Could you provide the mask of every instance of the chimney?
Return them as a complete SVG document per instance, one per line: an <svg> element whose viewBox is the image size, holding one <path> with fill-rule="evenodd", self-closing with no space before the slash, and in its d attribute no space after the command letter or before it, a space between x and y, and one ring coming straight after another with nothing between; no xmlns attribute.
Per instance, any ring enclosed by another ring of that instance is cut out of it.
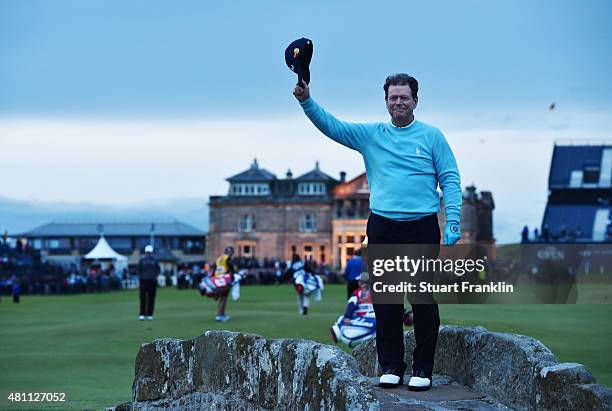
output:
<svg viewBox="0 0 612 411"><path fill-rule="evenodd" d="M467 199L475 202L476 200L477 202L476 188L473 184L470 186L466 187L466 197Z"/></svg>
<svg viewBox="0 0 612 411"><path fill-rule="evenodd" d="M492 194L490 191L482 191L481 194L481 202L485 205L492 210L492 209L496 208L495 207Z"/></svg>
<svg viewBox="0 0 612 411"><path fill-rule="evenodd" d="M340 173L340 183L344 183L346 180L346 172L342 171Z"/></svg>

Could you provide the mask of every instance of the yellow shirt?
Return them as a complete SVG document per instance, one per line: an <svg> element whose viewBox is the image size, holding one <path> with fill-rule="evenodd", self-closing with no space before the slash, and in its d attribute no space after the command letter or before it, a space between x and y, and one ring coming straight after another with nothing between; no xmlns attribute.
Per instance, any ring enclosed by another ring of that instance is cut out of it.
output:
<svg viewBox="0 0 612 411"><path fill-rule="evenodd" d="M230 271L229 258L230 257L226 254L221 255L223 256L218 257L216 261L216 265L215 276L222 276L226 274L226 273Z"/></svg>

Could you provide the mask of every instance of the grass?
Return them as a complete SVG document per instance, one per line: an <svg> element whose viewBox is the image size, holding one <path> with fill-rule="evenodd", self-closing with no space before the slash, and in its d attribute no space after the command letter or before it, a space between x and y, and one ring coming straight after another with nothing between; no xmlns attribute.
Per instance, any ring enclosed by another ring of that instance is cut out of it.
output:
<svg viewBox="0 0 612 411"><path fill-rule="evenodd" d="M308 317L298 317L294 290L288 286L258 286L242 287L242 298L236 302L230 301L227 309L233 320L223 324L214 322L214 301L202 297L194 290L160 289L158 293L155 322L137 322L138 296L134 290L111 293L62 296L24 296L20 304L14 304L6 297L0 304L0 409L53 409L54 405L50 403L33 403L9 404L7 398L9 392L66 392L68 402L56 405L54 409L71 409L100 408L130 401L135 358L141 344L159 338L167 337L183 339L196 337L204 330L223 329L256 333L270 338L297 337L330 343L329 326L344 309L345 287L338 285L326 286L323 302L314 302ZM588 366L599 382L612 385L612 358L609 354L612 338L612 305L441 305L440 310L443 323L470 326L481 325L492 331L503 331L529 335L541 340L555 353L561 362L579 362Z"/></svg>

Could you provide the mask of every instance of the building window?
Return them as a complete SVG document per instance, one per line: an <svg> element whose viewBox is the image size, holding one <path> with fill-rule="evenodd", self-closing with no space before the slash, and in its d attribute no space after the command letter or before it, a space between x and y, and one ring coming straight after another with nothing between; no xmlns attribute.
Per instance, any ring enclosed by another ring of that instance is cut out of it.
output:
<svg viewBox="0 0 612 411"><path fill-rule="evenodd" d="M324 195L326 192L324 183L298 183L298 195Z"/></svg>
<svg viewBox="0 0 612 411"><path fill-rule="evenodd" d="M182 249L184 254L202 254L205 252L204 241L200 239L192 238L182 238L181 241Z"/></svg>
<svg viewBox="0 0 612 411"><path fill-rule="evenodd" d="M48 239L47 242L47 249L69 249L70 247L70 239L61 238L59 239Z"/></svg>
<svg viewBox="0 0 612 411"><path fill-rule="evenodd" d="M262 183L257 183L241 184L235 183L237 184L231 184L230 189L230 194L240 196L264 196L269 194L269 188L268 184Z"/></svg>
<svg viewBox="0 0 612 411"><path fill-rule="evenodd" d="M248 241L240 241L236 243L237 254L238 252L238 257L244 257L251 258L256 256L256 242Z"/></svg>
<svg viewBox="0 0 612 411"><path fill-rule="evenodd" d="M360 238L360 242L363 243L365 241L366 237L365 235L361 235Z"/></svg>
<svg viewBox="0 0 612 411"><path fill-rule="evenodd" d="M46 239L46 248L50 254L58 255L59 254L70 254L70 239L64 238L60 238L56 239Z"/></svg>
<svg viewBox="0 0 612 411"><path fill-rule="evenodd" d="M303 246L304 252L304 259L305 261L309 261L313 259L313 246L309 244L307 244Z"/></svg>
<svg viewBox="0 0 612 411"><path fill-rule="evenodd" d="M131 252L132 250L132 243L131 238L127 237L128 238L116 237L110 237L107 239L109 244L115 251L122 252Z"/></svg>
<svg viewBox="0 0 612 411"><path fill-rule="evenodd" d="M310 214L305 214L301 216L300 215L299 224L299 231L302 232L315 232L317 229L316 222L316 218L315 214L309 213Z"/></svg>
<svg viewBox="0 0 612 411"><path fill-rule="evenodd" d="M138 237L136 241L136 245L138 250L142 253L144 253L144 248L148 245L152 245L155 251L159 250L163 247L161 238L158 236L154 237L154 244L151 244L151 237L149 236L147 237Z"/></svg>
<svg viewBox="0 0 612 411"><path fill-rule="evenodd" d="M250 232L255 229L255 215L251 214L245 214L240 217L238 225L238 231L243 233Z"/></svg>
<svg viewBox="0 0 612 411"><path fill-rule="evenodd" d="M355 241L355 239L353 235L347 235L346 240L347 243L354 243Z"/></svg>
<svg viewBox="0 0 612 411"><path fill-rule="evenodd" d="M179 244L179 239L176 237L171 237L173 238L169 238L169 245L171 249L179 249L180 245Z"/></svg>
<svg viewBox="0 0 612 411"><path fill-rule="evenodd" d="M82 238L76 238L75 241L75 248L79 250L79 253L84 254L85 254L92 250L97 243L98 242L98 238L88 238L84 237Z"/></svg>
<svg viewBox="0 0 612 411"><path fill-rule="evenodd" d="M339 235L338 236L337 242L340 244L342 243L342 237L343 236Z"/></svg>

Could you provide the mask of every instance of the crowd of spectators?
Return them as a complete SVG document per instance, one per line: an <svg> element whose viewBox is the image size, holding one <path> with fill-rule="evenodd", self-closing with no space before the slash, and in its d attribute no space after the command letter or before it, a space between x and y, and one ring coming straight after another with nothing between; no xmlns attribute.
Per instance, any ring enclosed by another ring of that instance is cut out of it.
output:
<svg viewBox="0 0 612 411"><path fill-rule="evenodd" d="M521 243L562 243L583 242L587 242L591 239L585 236L579 224L573 228L568 228L567 225L563 224L556 230L552 230L547 224L543 224L541 232L538 228L534 228L533 232L530 232L529 228L526 224L521 231ZM612 242L612 225L608 225L606 228L605 237L606 242Z"/></svg>
<svg viewBox="0 0 612 411"><path fill-rule="evenodd" d="M69 268L47 262L42 262L39 254L25 247L9 247L5 242L0 242L0 295L11 295L16 288L23 294L60 294L90 292L100 292L120 289L122 277L128 275L127 270L118 274L111 263L104 270L98 265L80 271L73 263Z"/></svg>
<svg viewBox="0 0 612 411"><path fill-rule="evenodd" d="M40 256L30 249L10 247L0 241L0 295L8 296L18 287L21 294L64 294L101 292L119 290L131 281L136 281L137 275L134 267L119 271L111 264L78 267L74 264L66 267L40 261ZM260 284L267 285L286 283L293 281L286 274L290 262L275 258L236 257L233 261L243 276L242 285ZM214 264L204 261L199 263L181 264L177 267L176 275L172 272L163 272L158 278L158 286L175 286L180 289L196 289L204 276L214 272ZM330 283L344 282L342 276L331 270L328 266L311 261L312 268Z"/></svg>
<svg viewBox="0 0 612 411"><path fill-rule="evenodd" d="M70 272L65 270L60 267L49 264L44 264L38 267L32 267L26 268L22 267L18 270L14 270L9 275L0 265L0 295L9 295L14 284L19 283L22 294L65 294L89 292L102 292L106 291L117 290L121 288L121 278L114 273L108 270L95 269L89 269L81 273L74 271Z"/></svg>

